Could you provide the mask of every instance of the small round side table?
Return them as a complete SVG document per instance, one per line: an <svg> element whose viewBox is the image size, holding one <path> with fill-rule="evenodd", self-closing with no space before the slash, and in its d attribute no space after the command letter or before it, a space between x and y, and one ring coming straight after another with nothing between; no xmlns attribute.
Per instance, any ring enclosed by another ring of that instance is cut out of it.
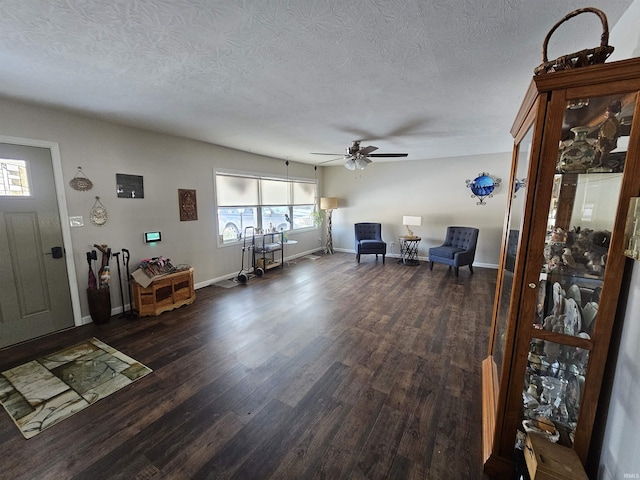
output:
<svg viewBox="0 0 640 480"><path fill-rule="evenodd" d="M398 263L414 266L419 265L418 254L418 247L421 237L411 236L399 236L400 245L400 249L401 257Z"/></svg>

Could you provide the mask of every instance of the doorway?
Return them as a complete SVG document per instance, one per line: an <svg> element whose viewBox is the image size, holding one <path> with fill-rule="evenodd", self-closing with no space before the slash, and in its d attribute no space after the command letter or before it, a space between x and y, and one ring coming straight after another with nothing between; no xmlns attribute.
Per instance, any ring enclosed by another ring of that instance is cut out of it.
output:
<svg viewBox="0 0 640 480"><path fill-rule="evenodd" d="M25 341L74 326L74 308L70 283L76 277L70 251L66 253L57 192L51 147L24 144L0 143L0 232L0 348Z"/></svg>

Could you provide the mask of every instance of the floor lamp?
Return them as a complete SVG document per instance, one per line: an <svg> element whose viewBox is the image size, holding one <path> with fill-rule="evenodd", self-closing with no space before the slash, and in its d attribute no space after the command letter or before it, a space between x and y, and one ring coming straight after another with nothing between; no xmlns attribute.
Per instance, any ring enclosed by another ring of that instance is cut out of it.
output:
<svg viewBox="0 0 640 480"><path fill-rule="evenodd" d="M322 197L320 200L320 207L322 210L326 210L326 223L327 227L326 234L326 242L324 252L327 254L334 254L332 239L332 211L338 208L338 199L335 197Z"/></svg>

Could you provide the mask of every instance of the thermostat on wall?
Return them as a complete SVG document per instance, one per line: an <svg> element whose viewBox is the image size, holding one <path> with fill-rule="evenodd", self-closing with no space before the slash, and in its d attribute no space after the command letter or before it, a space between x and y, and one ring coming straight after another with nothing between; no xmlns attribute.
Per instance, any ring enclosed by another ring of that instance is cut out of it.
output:
<svg viewBox="0 0 640 480"><path fill-rule="evenodd" d="M161 240L161 232L157 231L153 231L155 232L145 232L144 235L144 239L145 243L149 243L162 241Z"/></svg>

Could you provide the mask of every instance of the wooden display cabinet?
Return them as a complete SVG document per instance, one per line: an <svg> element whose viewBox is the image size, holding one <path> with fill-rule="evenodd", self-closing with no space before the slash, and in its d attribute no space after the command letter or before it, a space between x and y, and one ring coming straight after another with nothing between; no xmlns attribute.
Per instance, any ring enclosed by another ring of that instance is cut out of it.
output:
<svg viewBox="0 0 640 480"><path fill-rule="evenodd" d="M193 278L193 274L194 268L170 274L165 275L156 279L147 287L142 286L134 280L131 281L132 289L132 309L139 317L148 316L155 316L167 311L172 310L181 306L190 304L195 301L195 294Z"/></svg>
<svg viewBox="0 0 640 480"><path fill-rule="evenodd" d="M498 479L511 477L515 447L523 448L525 433L541 433L545 439L573 449L584 466L587 459L603 378L612 373L605 368L610 340L616 316L626 258L625 226L631 197L638 196L640 185L640 58L534 76L512 129L515 141L510 182L511 195L507 205L488 356L483 363L483 453L485 472Z"/></svg>

